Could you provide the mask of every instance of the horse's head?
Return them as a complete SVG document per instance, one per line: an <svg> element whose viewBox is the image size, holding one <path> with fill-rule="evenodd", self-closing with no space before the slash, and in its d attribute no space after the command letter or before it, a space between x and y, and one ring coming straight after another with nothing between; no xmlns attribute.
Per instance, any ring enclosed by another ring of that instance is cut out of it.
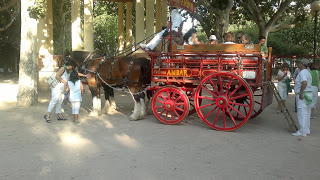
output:
<svg viewBox="0 0 320 180"><path fill-rule="evenodd" d="M93 58L94 54L95 56L96 54L95 52L81 51L74 51L71 53L71 57L73 61L77 64L77 66L81 67L84 63L85 62Z"/></svg>

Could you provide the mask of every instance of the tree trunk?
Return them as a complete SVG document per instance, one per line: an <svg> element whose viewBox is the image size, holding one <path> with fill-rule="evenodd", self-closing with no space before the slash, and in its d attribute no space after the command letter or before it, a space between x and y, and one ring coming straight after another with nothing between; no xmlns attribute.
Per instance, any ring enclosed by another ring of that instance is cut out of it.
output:
<svg viewBox="0 0 320 180"><path fill-rule="evenodd" d="M229 27L229 18L230 10L223 10L218 14L217 12L215 21L216 23L216 33L217 39L221 42L222 42L223 36L223 34L227 32Z"/></svg>
<svg viewBox="0 0 320 180"><path fill-rule="evenodd" d="M19 88L17 98L17 106L28 107L37 103L38 99L38 93L37 89L38 83L38 73L37 50L37 23L36 19L32 19L29 15L28 7L34 4L35 0L21 0L21 38L20 53L19 76Z"/></svg>

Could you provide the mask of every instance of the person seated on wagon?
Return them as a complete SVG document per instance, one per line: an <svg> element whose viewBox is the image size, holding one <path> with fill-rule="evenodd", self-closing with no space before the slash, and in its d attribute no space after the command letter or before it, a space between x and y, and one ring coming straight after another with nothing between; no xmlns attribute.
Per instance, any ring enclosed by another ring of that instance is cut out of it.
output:
<svg viewBox="0 0 320 180"><path fill-rule="evenodd" d="M268 49L266 45L265 46L266 38L266 37L261 35L260 37L259 35L259 43L257 43L261 46L260 50L261 48L262 58L267 59L268 57Z"/></svg>
<svg viewBox="0 0 320 180"><path fill-rule="evenodd" d="M222 44L236 44L235 41L235 34L232 32L228 32L223 35L224 43ZM237 55L235 54L222 54L222 55L227 56L231 56L233 57Z"/></svg>
<svg viewBox="0 0 320 180"><path fill-rule="evenodd" d="M197 45L202 43L200 42L199 41L197 35L197 30L195 28L191 28L183 37L184 43L184 45Z"/></svg>
<svg viewBox="0 0 320 180"><path fill-rule="evenodd" d="M224 43L222 44L235 44L235 34L232 32L228 32L223 35Z"/></svg>
<svg viewBox="0 0 320 180"><path fill-rule="evenodd" d="M218 44L218 41L215 35L211 35L208 40L208 44L212 45L217 44Z"/></svg>
<svg viewBox="0 0 320 180"><path fill-rule="evenodd" d="M239 33L238 31L236 38L237 36L237 43L241 43L240 44L242 43L241 38L244 34L245 35L246 34L242 31L240 31Z"/></svg>
<svg viewBox="0 0 320 180"><path fill-rule="evenodd" d="M246 34L244 34L241 38L241 44L252 44L250 35ZM257 55L251 54L246 54L247 57L249 57L251 58L249 59L253 59L257 60L259 58L257 57L256 56ZM254 56L256 57L251 57L249 56Z"/></svg>
<svg viewBox="0 0 320 180"><path fill-rule="evenodd" d="M181 30L182 32L182 28L184 21L177 8L175 7L170 7L170 13L172 25L171 24L173 39L173 41L180 45L184 44L183 43L182 36ZM166 27L167 28L163 27L163 30L156 34L152 40L147 44L140 44L141 47L147 50L154 50L162 40L162 38L168 35L170 30L170 24Z"/></svg>
<svg viewBox="0 0 320 180"><path fill-rule="evenodd" d="M241 38L241 44L250 44L251 39L250 35L246 34L244 34Z"/></svg>

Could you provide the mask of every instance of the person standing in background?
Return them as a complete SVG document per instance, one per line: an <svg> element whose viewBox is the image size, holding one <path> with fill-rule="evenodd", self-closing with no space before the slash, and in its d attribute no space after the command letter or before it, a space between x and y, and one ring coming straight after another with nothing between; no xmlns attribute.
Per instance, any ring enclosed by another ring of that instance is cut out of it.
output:
<svg viewBox="0 0 320 180"><path fill-rule="evenodd" d="M290 84L291 74L289 70L289 65L287 63L283 63L280 70L279 69L277 76L278 74L277 80L278 78L278 91L281 98L281 102L278 104L278 109L277 113L280 113L280 107L280 103L282 103L285 105L288 94L288 82L290 86Z"/></svg>
<svg viewBox="0 0 320 180"><path fill-rule="evenodd" d="M301 59L298 65L300 72L297 76L295 80L295 84L294 89L296 95L297 107L297 114L298 120L300 127L298 131L294 133L291 134L294 136L303 136L310 135L310 116L311 112L312 94L312 90L311 85L312 81L312 77L310 73L307 69L309 65L309 60L307 59Z"/></svg>
<svg viewBox="0 0 320 180"><path fill-rule="evenodd" d="M316 107L318 96L318 85L320 77L320 71L318 69L318 64L314 63L312 63L310 67L310 72L312 76L312 85L311 83L312 93L313 97L311 107L311 119L315 119L316 117Z"/></svg>

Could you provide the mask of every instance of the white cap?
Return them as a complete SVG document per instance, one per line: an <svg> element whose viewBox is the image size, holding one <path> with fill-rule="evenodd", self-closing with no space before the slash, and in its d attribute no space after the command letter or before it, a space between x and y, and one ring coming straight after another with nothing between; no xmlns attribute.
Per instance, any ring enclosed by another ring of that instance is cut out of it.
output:
<svg viewBox="0 0 320 180"><path fill-rule="evenodd" d="M211 40L217 41L217 39L215 35L211 35L209 38L209 42Z"/></svg>
<svg viewBox="0 0 320 180"><path fill-rule="evenodd" d="M310 62L308 59L304 58L300 60L300 63L305 64L303 65L308 65Z"/></svg>

